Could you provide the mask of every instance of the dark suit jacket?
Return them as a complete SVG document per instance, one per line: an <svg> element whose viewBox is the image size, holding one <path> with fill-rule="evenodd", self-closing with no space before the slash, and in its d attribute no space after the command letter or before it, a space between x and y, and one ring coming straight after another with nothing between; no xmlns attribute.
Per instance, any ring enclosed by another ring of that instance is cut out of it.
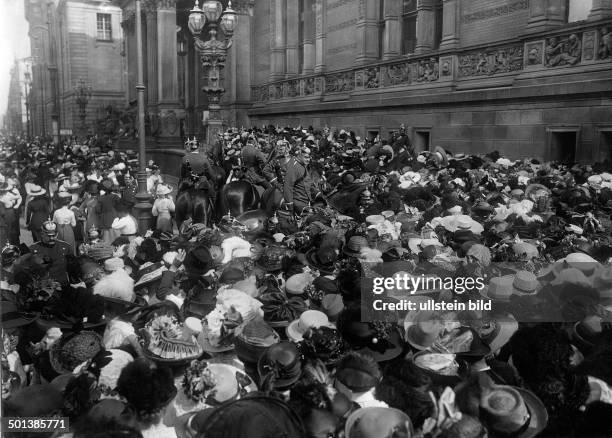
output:
<svg viewBox="0 0 612 438"><path fill-rule="evenodd" d="M39 196L29 201L26 216L26 223L28 224L28 228L31 230L39 231L45 221L49 220L51 213L50 211L49 200L47 196Z"/></svg>
<svg viewBox="0 0 612 438"><path fill-rule="evenodd" d="M99 220L98 222L101 229L110 229L112 225L113 220L117 217L116 208L121 199L115 194L111 193L107 193L98 198L98 202L95 208L96 215L98 216Z"/></svg>

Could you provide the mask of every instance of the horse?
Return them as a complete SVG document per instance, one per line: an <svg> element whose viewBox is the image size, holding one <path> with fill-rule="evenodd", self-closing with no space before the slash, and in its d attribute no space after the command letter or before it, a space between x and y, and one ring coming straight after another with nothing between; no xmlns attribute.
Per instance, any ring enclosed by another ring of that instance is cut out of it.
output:
<svg viewBox="0 0 612 438"><path fill-rule="evenodd" d="M175 219L177 223L177 227L181 229L182 223L190 218L194 223L201 223L208 226L213 215L213 211L210 193L211 187L202 182L194 183L189 183L184 181L180 186L175 205Z"/></svg>
<svg viewBox="0 0 612 438"><path fill-rule="evenodd" d="M237 217L248 211L258 209L260 202L260 196L253 184L246 180L242 179L229 182L222 187L217 200L217 208L216 212L219 218L225 214L229 213L232 217Z"/></svg>

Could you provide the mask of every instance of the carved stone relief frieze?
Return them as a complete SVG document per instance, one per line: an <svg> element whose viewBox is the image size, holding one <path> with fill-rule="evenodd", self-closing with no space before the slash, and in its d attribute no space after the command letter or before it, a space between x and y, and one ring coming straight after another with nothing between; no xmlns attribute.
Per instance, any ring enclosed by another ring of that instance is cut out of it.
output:
<svg viewBox="0 0 612 438"><path fill-rule="evenodd" d="M491 75L523 70L523 45L506 47L480 51L459 56L458 67L458 73L460 77Z"/></svg>
<svg viewBox="0 0 612 438"><path fill-rule="evenodd" d="M580 63L582 54L582 48L581 35L574 33L567 36L555 36L551 37L546 40L545 55L545 62L547 67L552 67L574 65Z"/></svg>
<svg viewBox="0 0 612 438"><path fill-rule="evenodd" d="M324 78L322 77L316 77L315 80L315 86L314 91L315 89L315 94L319 94L323 92L324 84Z"/></svg>
<svg viewBox="0 0 612 438"><path fill-rule="evenodd" d="M305 96L309 96L314 94L315 88L315 78L309 77L311 78L305 78L303 81L303 95Z"/></svg>
<svg viewBox="0 0 612 438"><path fill-rule="evenodd" d="M411 65L407 62L397 64L389 65L386 70L385 78L384 82L385 86L390 86L406 84L411 84Z"/></svg>
<svg viewBox="0 0 612 438"><path fill-rule="evenodd" d="M438 59L434 57L422 60L420 60L416 65L416 82L431 82L435 81L439 79L439 66Z"/></svg>
<svg viewBox="0 0 612 438"><path fill-rule="evenodd" d="M448 79L452 78L453 74L453 57L451 56L447 56L445 57L441 57L440 60L440 74L441 78L445 78Z"/></svg>
<svg viewBox="0 0 612 438"><path fill-rule="evenodd" d="M583 33L582 40L582 61L594 61L596 58L596 38L597 34L596 31L588 31Z"/></svg>
<svg viewBox="0 0 612 438"><path fill-rule="evenodd" d="M260 101L265 102L269 100L269 87L267 86L261 86L259 92L259 97Z"/></svg>
<svg viewBox="0 0 612 438"><path fill-rule="evenodd" d="M602 60L607 59L612 59L612 26L603 26L599 31L598 59Z"/></svg>
<svg viewBox="0 0 612 438"><path fill-rule="evenodd" d="M544 64L544 40L527 43L525 47L525 56L524 65L527 67L540 66Z"/></svg>
<svg viewBox="0 0 612 438"><path fill-rule="evenodd" d="M354 90L355 86L355 74L351 71L347 71L349 72L344 72L326 75L325 78L325 92L346 92Z"/></svg>
<svg viewBox="0 0 612 438"><path fill-rule="evenodd" d="M380 71L379 67L372 67L364 69L364 77L365 79L364 84L365 88L370 89L379 88L380 84Z"/></svg>
<svg viewBox="0 0 612 438"><path fill-rule="evenodd" d="M291 80L284 83L284 97L288 97L291 98L296 97L300 95L300 85L299 80L295 79L297 80Z"/></svg>

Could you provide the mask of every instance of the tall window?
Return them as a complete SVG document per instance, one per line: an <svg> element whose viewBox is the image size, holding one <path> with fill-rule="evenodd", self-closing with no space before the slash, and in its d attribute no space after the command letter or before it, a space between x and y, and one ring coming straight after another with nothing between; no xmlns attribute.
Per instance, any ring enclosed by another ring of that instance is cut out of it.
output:
<svg viewBox="0 0 612 438"><path fill-rule="evenodd" d="M299 13L298 17L298 72L301 73L303 72L304 60L304 43L305 31L304 27L305 21L305 0L298 0L298 9Z"/></svg>
<svg viewBox="0 0 612 438"><path fill-rule="evenodd" d="M434 49L438 49L440 45L442 39L443 27L443 6L442 1L437 1L435 9L435 24L434 45Z"/></svg>
<svg viewBox="0 0 612 438"><path fill-rule="evenodd" d="M403 0L402 23L402 54L410 54L414 53L417 40L416 33L417 11L417 0Z"/></svg>
<svg viewBox="0 0 612 438"><path fill-rule="evenodd" d="M380 6L378 20L379 40L378 38L379 44L379 50L378 48L379 59L383 59L382 58L384 51L385 27L384 12L385 4L385 0L380 0L379 5Z"/></svg>
<svg viewBox="0 0 612 438"><path fill-rule="evenodd" d="M97 13L97 40L104 40L108 41L112 40L111 14L105 14Z"/></svg>
<svg viewBox="0 0 612 438"><path fill-rule="evenodd" d="M579 21L586 20L591 10L592 6L592 0L566 0L566 6L567 22L569 23Z"/></svg>

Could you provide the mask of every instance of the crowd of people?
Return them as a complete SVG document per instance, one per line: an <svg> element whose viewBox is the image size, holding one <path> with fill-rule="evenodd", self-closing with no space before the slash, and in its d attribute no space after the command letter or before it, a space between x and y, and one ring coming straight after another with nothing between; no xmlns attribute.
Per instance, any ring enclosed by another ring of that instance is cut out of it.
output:
<svg viewBox="0 0 612 438"><path fill-rule="evenodd" d="M85 437L363 438L612 437L612 162L584 164L544 162L531 158L511 160L494 151L470 156L436 147L429 151L415 151L404 125L387 138L362 139L349 129L269 127L229 129L210 147L188 139L178 187L168 185L155 162L147 162L147 185L154 221L144 230L136 212L138 153L92 141L53 141L6 136L1 138L0 201L2 372L2 416L67 418L66 428L48 432L48 436ZM263 199L261 208L236 215L223 211L200 223L192 218L177 222L178 195L184 183L205 189L215 207L223 185L236 178L250 183Z"/></svg>

